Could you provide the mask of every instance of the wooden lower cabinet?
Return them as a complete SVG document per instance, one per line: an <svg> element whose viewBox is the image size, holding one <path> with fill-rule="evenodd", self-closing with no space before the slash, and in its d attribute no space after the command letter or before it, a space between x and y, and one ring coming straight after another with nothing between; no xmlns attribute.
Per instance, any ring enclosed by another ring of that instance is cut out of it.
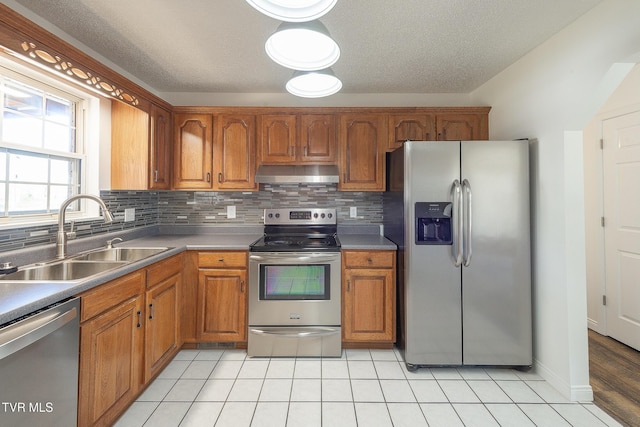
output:
<svg viewBox="0 0 640 427"><path fill-rule="evenodd" d="M182 275L182 253L114 280L81 294L80 355L78 416L78 426L111 426L149 382L166 366L181 347L180 323Z"/></svg>
<svg viewBox="0 0 640 427"><path fill-rule="evenodd" d="M196 337L198 342L234 342L246 346L247 336L247 304L248 300L247 261L247 251L229 252L202 252L198 254L198 264L199 268L198 281L196 325Z"/></svg>
<svg viewBox="0 0 640 427"><path fill-rule="evenodd" d="M141 376L143 368L144 340L143 300L144 274L136 272L102 286L82 296L80 336L80 359L79 382L78 426L110 426L136 396L141 386ZM95 316L93 311L102 310L102 301L118 295L125 296L124 300L119 301ZM86 315L92 317L85 321Z"/></svg>
<svg viewBox="0 0 640 427"><path fill-rule="evenodd" d="M183 256L181 254L164 261L159 262L147 269L147 290L145 296L145 306L146 310L145 317L146 328L145 335L145 362L144 383L148 382L160 372L179 350L181 343L180 330L182 277L181 273Z"/></svg>
<svg viewBox="0 0 640 427"><path fill-rule="evenodd" d="M396 307L395 266L395 251L347 251L342 252L343 273L342 278L342 320L343 342L344 346L391 347L395 341Z"/></svg>

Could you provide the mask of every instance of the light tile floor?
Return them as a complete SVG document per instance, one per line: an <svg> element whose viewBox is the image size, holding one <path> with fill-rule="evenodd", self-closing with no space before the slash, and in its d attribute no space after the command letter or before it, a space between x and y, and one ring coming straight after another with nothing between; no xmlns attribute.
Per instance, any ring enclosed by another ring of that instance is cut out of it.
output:
<svg viewBox="0 0 640 427"><path fill-rule="evenodd" d="M152 426L280 427L289 426L367 426L447 427L464 426L574 426L578 427L619 426L617 422L592 403L569 402L537 374L508 369L454 368L419 369L416 373L407 371L398 350L344 350L342 358L249 358L244 350L182 350L116 424L119 427Z"/></svg>

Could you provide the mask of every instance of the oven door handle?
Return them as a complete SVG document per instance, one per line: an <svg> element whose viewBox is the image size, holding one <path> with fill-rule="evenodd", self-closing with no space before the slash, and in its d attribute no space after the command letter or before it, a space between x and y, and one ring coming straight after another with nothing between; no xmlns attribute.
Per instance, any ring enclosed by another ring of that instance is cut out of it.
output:
<svg viewBox="0 0 640 427"><path fill-rule="evenodd" d="M310 328L306 328L295 327L296 329L300 328L302 330L296 331L292 331L292 327L288 328L270 328L267 330L254 328L250 328L250 332L257 334L265 335L269 335L288 336L297 338L298 337L312 337L329 336L340 332L340 330L336 328L321 328L317 327L312 329Z"/></svg>
<svg viewBox="0 0 640 427"><path fill-rule="evenodd" d="M250 261L266 263L285 263L308 264L316 264L322 262L330 262L340 260L340 252L334 252L336 253L324 254L312 253L300 255L293 255L285 253L270 254L266 255L251 254L249 257Z"/></svg>

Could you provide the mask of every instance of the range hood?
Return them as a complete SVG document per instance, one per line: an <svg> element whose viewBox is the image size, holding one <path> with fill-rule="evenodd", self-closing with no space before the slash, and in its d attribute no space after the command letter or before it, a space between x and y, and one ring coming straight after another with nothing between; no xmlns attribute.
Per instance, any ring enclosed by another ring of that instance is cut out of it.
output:
<svg viewBox="0 0 640 427"><path fill-rule="evenodd" d="M337 166L333 165L260 165L256 173L255 180L256 183L284 184L285 183L339 183L339 174Z"/></svg>

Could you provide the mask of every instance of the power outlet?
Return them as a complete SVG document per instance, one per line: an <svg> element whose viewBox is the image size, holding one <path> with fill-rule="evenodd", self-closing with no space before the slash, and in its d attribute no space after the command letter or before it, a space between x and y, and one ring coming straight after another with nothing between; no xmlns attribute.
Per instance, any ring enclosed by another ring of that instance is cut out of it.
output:
<svg viewBox="0 0 640 427"><path fill-rule="evenodd" d="M232 206L227 206L227 217L228 219L232 219L236 218L236 206L230 205Z"/></svg>
<svg viewBox="0 0 640 427"><path fill-rule="evenodd" d="M135 208L126 208L124 212L124 221L127 222L135 221Z"/></svg>
<svg viewBox="0 0 640 427"><path fill-rule="evenodd" d="M350 218L357 218L357 207L350 207Z"/></svg>

